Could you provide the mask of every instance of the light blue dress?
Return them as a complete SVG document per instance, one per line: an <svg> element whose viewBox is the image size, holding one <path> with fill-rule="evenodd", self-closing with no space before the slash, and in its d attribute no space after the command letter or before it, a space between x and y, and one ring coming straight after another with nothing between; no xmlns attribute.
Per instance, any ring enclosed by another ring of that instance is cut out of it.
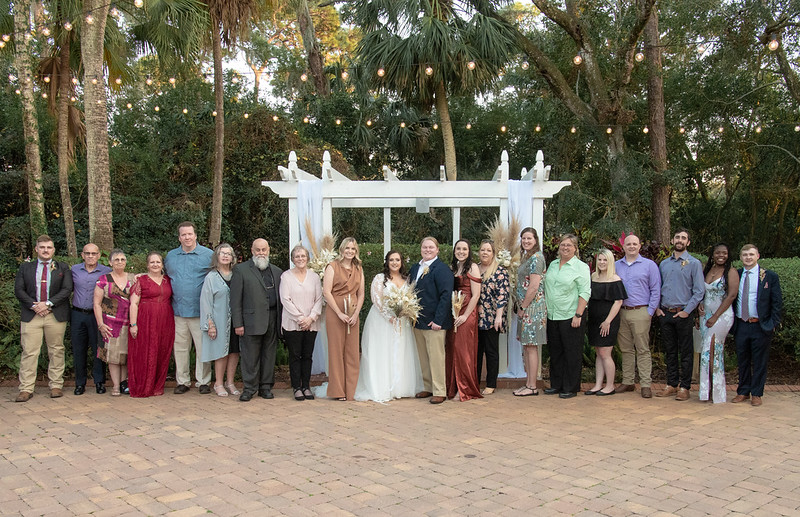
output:
<svg viewBox="0 0 800 517"><path fill-rule="evenodd" d="M714 314L720 306L726 295L726 290L721 277L710 284L705 283L704 309L705 313L701 320L702 347L700 357L700 371L699 400L711 400L715 403L722 403L726 401L726 387L724 361L724 342L734 321L734 314L732 305L722 314L711 328L706 327L706 323ZM712 340L714 344L714 354L713 363L709 369L711 360L710 353Z"/></svg>
<svg viewBox="0 0 800 517"><path fill-rule="evenodd" d="M200 300L200 327L203 332L201 352L201 362L207 362L217 360L229 354L231 324L230 301L230 289L218 271L213 270L206 275L202 288ZM217 335L215 339L211 339L208 334L209 318L217 329Z"/></svg>

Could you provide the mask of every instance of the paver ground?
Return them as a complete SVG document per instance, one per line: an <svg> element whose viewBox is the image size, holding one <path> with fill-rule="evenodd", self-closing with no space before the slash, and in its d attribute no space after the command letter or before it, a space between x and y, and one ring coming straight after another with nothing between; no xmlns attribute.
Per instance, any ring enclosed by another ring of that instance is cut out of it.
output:
<svg viewBox="0 0 800 517"><path fill-rule="evenodd" d="M761 408L743 404L713 404L698 402L695 391L688 402L654 398L644 401L637 391L603 398L583 395L565 401L553 396L515 398L504 388L483 399L432 406L425 400L405 399L383 404L320 400L296 402L289 390L277 390L275 400L254 399L250 403L192 392L146 399L115 398L90 392L51 400L42 386L28 403L14 403L16 388L0 388L0 513L4 515L222 515L602 515L615 516L638 515L800 515L800 394L789 392L768 392Z"/></svg>

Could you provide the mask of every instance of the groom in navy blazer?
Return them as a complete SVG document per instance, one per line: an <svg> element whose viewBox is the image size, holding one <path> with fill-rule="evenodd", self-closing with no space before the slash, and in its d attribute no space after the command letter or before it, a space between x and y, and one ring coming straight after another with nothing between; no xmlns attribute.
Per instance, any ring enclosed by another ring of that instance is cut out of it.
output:
<svg viewBox="0 0 800 517"><path fill-rule="evenodd" d="M782 302L782 295L778 276L775 272L762 268L758 263L760 256L757 248L751 244L747 244L741 248L741 258L745 268L739 269L740 280L738 297L736 303L736 315L734 330L739 376L739 383L733 403L740 403L750 399L753 406L761 406L765 382L770 344L776 327L781 322Z"/></svg>
<svg viewBox="0 0 800 517"><path fill-rule="evenodd" d="M452 310L451 299L454 283L454 277L449 267L438 258L439 249L437 240L432 237L425 237L421 243L421 252L422 260L411 268L409 275L410 281L415 284L415 288L420 299L421 309L414 330L415 337L423 379L424 391L416 394L416 398L432 397L430 403L441 404L446 396L445 357L445 339L447 329L452 328Z"/></svg>

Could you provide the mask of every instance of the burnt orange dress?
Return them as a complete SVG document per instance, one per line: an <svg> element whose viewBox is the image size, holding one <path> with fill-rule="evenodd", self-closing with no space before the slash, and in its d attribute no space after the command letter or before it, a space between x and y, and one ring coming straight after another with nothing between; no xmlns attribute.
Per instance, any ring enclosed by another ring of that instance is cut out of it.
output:
<svg viewBox="0 0 800 517"><path fill-rule="evenodd" d="M462 401L477 398L483 398L480 392L477 374L478 326L477 305L465 322L455 330L451 329L447 331L446 344L446 368L447 396L450 400L460 393ZM459 316L464 314L472 297L471 290L471 282L481 283L481 279L467 274L455 278L455 289L461 292L464 296L463 304Z"/></svg>
<svg viewBox="0 0 800 517"><path fill-rule="evenodd" d="M359 338L360 320L347 332L347 326L330 306L326 306L326 328L328 344L328 381L327 396L331 398L338 398L345 397L349 400L353 400L359 376ZM345 302L347 302L347 313L351 314L357 303L358 292L361 287L362 271L361 266L354 265L349 269L343 267L339 261L335 260L331 264L333 271L333 282L331 293L340 311L345 312Z"/></svg>

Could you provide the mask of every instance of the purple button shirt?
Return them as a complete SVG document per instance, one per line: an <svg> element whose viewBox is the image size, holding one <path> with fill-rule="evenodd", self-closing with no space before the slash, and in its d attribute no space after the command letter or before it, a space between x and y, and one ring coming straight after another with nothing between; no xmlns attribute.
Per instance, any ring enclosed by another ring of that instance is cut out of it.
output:
<svg viewBox="0 0 800 517"><path fill-rule="evenodd" d="M95 269L90 272L86 270L85 263L75 264L71 269L73 278L73 293L72 306L77 308L86 309L92 309L93 305L93 299L95 286L100 277L112 271L110 267L98 263Z"/></svg>
<svg viewBox="0 0 800 517"><path fill-rule="evenodd" d="M634 262L629 264L624 257L615 263L616 274L621 278L629 297L623 301L623 305L630 307L648 305L648 313L651 317L658 307L660 301L661 287L661 278L659 270L655 262L639 255Z"/></svg>

